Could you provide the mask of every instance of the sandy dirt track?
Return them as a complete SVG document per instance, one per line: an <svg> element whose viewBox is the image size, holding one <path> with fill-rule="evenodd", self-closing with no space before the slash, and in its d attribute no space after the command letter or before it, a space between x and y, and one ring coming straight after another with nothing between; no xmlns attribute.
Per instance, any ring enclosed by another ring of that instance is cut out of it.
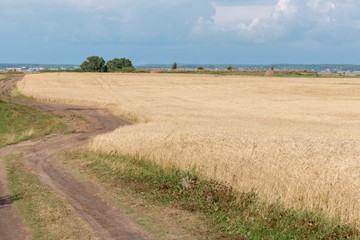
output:
<svg viewBox="0 0 360 240"><path fill-rule="evenodd" d="M5 149L0 149L0 217L0 239L23 239L27 240L30 239L30 233L28 229L24 225L23 221L19 216L16 209L12 203L12 198L11 198L7 187L6 174L5 163L4 165L3 157L9 153L10 147Z"/></svg>
<svg viewBox="0 0 360 240"><path fill-rule="evenodd" d="M91 120L91 122L87 128L81 128L75 134L67 135L54 135L39 139L25 142L0 149L0 159L6 155L14 151L23 153L24 158L43 183L44 183L61 196L74 208L79 216L87 222L101 239L151 239L150 235L131 222L128 216L119 210L107 203L101 193L100 188L94 183L87 181L81 181L73 177L70 171L57 161L56 155L64 150L68 150L85 144L94 136L111 131L121 126L130 123L111 115L106 110L100 109L69 106L60 104L48 104L14 99L10 99L5 96L1 97L21 105L26 105L40 109L44 111L66 116L77 115L82 115ZM4 161L0 160L0 233L1 239L30 239L29 231L25 228L12 203L8 192L4 166ZM14 82L19 79L13 78Z"/></svg>

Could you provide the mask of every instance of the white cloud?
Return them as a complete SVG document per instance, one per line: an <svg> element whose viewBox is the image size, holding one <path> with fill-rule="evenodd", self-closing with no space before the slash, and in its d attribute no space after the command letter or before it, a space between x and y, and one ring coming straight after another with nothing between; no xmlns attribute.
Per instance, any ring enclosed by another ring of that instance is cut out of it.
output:
<svg viewBox="0 0 360 240"><path fill-rule="evenodd" d="M279 1L276 7L276 10L280 12L287 12L289 8L289 4L290 0L279 0Z"/></svg>
<svg viewBox="0 0 360 240"><path fill-rule="evenodd" d="M285 38L289 40L296 37L305 39L316 38L323 39L326 35L330 39L339 38L343 38L343 34L335 34L342 32L358 30L358 25L360 6L356 0L278 0L270 4L269 2L255 0L246 4L238 4L234 1L229 2L222 4L218 1L214 6L216 13L213 17L214 22L211 24L202 25L202 33L206 32L205 27L207 27L207 31L216 34L227 35L234 39L248 41L257 41L261 39L268 41Z"/></svg>
<svg viewBox="0 0 360 240"><path fill-rule="evenodd" d="M288 16L286 15L294 14L297 10L297 8L293 5L290 4L290 0L279 0L276 6L272 16L274 19L278 19L283 16Z"/></svg>
<svg viewBox="0 0 360 240"><path fill-rule="evenodd" d="M241 22L239 26L241 30L246 31L253 31L254 29L259 23L260 22L258 18L254 18L251 22L251 23L247 25L242 23Z"/></svg>
<svg viewBox="0 0 360 240"><path fill-rule="evenodd" d="M214 4L214 7L217 13L213 17L215 24L220 25L224 25L236 23L241 22L247 22L251 21L256 18L257 19L264 19L269 18L274 7L271 5L256 5L234 6L225 6Z"/></svg>
<svg viewBox="0 0 360 240"><path fill-rule="evenodd" d="M317 10L321 12L327 12L333 9L335 9L336 6L334 2L326 0L310 0L307 5L314 10Z"/></svg>
<svg viewBox="0 0 360 240"><path fill-rule="evenodd" d="M314 9L318 8L319 4L321 0L310 0L307 5L312 8Z"/></svg>

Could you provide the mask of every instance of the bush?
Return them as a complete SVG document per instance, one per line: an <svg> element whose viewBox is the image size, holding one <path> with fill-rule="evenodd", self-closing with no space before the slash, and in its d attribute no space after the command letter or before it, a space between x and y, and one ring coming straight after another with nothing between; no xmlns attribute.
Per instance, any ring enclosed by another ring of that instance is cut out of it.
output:
<svg viewBox="0 0 360 240"><path fill-rule="evenodd" d="M107 67L107 71L110 72L117 72L122 71L120 72L126 71L124 72L134 71L135 68L133 67L132 63L129 59L125 58L117 59L119 58L114 58L113 60L109 60L106 65Z"/></svg>
<svg viewBox="0 0 360 240"><path fill-rule="evenodd" d="M83 62L80 66L81 70L88 72L105 72L107 71L105 63L105 61L102 57L94 56L89 56L86 61Z"/></svg>
<svg viewBox="0 0 360 240"><path fill-rule="evenodd" d="M134 66L133 68L132 62L129 59L125 58L115 58L112 60L110 60L106 63L104 59L102 57L94 56L90 56L92 57L88 57L86 61L85 61L80 65L80 69L72 70L70 71L83 72L133 72L136 70ZM70 70L65 70L68 71Z"/></svg>

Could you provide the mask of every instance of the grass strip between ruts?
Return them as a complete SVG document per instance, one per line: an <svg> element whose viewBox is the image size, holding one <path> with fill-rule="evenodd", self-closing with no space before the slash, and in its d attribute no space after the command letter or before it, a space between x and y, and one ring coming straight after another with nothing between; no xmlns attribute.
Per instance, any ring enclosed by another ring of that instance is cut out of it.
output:
<svg viewBox="0 0 360 240"><path fill-rule="evenodd" d="M6 157L9 187L13 202L20 213L23 216L25 223L30 229L34 240L39 239L47 239L51 240L66 239L97 239L89 226L80 219L75 212L63 199L53 192L48 189L37 177L31 170L29 166L24 161L21 154L13 154Z"/></svg>

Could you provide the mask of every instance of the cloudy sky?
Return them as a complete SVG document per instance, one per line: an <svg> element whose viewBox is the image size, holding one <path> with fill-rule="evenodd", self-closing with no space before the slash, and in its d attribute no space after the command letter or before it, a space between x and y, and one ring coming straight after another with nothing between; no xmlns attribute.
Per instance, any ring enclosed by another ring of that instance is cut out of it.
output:
<svg viewBox="0 0 360 240"><path fill-rule="evenodd" d="M25 0L0 0L0 63L70 63L79 64L89 56L94 55L103 56L106 60L118 57L129 57L135 64L158 63L230 63L250 64L301 63L349 63L360 64L360 0L203 0Z"/></svg>

